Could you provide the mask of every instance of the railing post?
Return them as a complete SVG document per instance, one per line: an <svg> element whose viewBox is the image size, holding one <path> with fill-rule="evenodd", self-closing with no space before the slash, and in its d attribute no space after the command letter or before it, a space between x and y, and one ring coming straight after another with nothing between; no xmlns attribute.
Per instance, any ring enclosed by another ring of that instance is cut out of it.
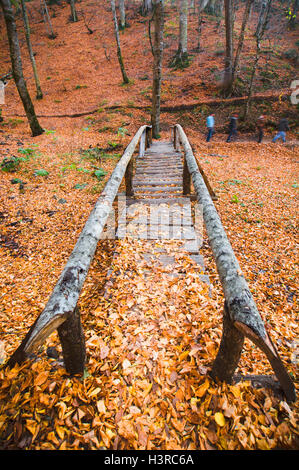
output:
<svg viewBox="0 0 299 470"><path fill-rule="evenodd" d="M62 348L64 363L66 371L72 375L77 374L83 374L85 366L86 356L86 351L84 334L81 322L81 318L79 308L76 306L74 310L68 317L64 323L58 327L58 333Z"/></svg>
<svg viewBox="0 0 299 470"><path fill-rule="evenodd" d="M150 126L149 125L146 129L146 138L145 149L151 146L152 142L152 127Z"/></svg>
<svg viewBox="0 0 299 470"><path fill-rule="evenodd" d="M176 137L177 131L176 126L174 126L172 127L173 131L173 145L176 150L177 147Z"/></svg>
<svg viewBox="0 0 299 470"><path fill-rule="evenodd" d="M189 195L191 192L191 178L187 163L185 155L184 154L183 173L183 195Z"/></svg>
<svg viewBox="0 0 299 470"><path fill-rule="evenodd" d="M142 158L144 155L145 150L146 146L147 135L146 134L146 129L142 134L140 139L139 148L139 158Z"/></svg>
<svg viewBox="0 0 299 470"><path fill-rule="evenodd" d="M127 166L125 174L125 178L126 196L128 197L132 197L133 195L133 186L132 182L133 174L133 156L132 156Z"/></svg>

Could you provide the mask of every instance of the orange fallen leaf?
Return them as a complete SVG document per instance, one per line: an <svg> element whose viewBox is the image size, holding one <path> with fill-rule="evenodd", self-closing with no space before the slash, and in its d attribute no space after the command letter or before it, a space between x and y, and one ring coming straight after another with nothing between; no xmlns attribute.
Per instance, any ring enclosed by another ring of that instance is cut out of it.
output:
<svg viewBox="0 0 299 470"><path fill-rule="evenodd" d="M37 377L35 378L34 383L35 386L39 386L45 383L49 375L49 372L47 371L41 371L43 372L39 373Z"/></svg>

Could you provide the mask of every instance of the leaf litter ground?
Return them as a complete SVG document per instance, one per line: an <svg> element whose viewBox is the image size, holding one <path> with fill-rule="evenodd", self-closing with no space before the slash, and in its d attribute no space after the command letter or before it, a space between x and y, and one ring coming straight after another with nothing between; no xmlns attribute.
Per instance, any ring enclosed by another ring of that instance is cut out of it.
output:
<svg viewBox="0 0 299 470"><path fill-rule="evenodd" d="M3 448L45 449L290 449L297 445L297 403L290 405L267 389L256 390L247 382L231 385L213 383L207 375L220 343L223 297L208 245L205 241L202 250L213 286L211 298L205 285L200 279L198 266L186 255L176 256L176 269L185 277L169 278L169 268L147 266L142 257L148 242L128 239L117 241L101 241L80 298L80 306L86 338L88 360L84 377L69 378L64 369L56 333L50 337L37 356L20 367L1 370L1 438ZM293 153L282 146L259 147L253 143L249 154L247 144L204 144L193 136L190 128L190 138L195 140L198 155L218 152L229 157L200 157L219 196L216 204L267 326L296 384L296 347L297 321L295 303L294 255L296 250L292 237L294 220ZM20 200L36 219L37 225L23 223L21 233L16 225L3 227L13 232L18 243L23 244L25 254L2 247L4 289L1 300L2 308L1 320L5 353L11 353L42 307L53 286L86 217L86 204L97 198L86 191L62 193L73 202L50 217L41 210L38 192L20 193L14 186L5 196L7 221L15 220L15 199ZM242 374L273 374L262 353L246 341L239 369ZM42 185L44 203L53 201L53 186L48 181ZM60 353L58 358L48 358L47 351L50 346ZM163 243L170 255L176 248L176 242ZM270 149L276 165L268 166ZM112 265L112 272L107 285L106 274ZM11 188L8 177L2 180ZM273 226L278 238L273 237ZM41 233L44 241L40 247ZM281 213L282 203L286 209Z"/></svg>

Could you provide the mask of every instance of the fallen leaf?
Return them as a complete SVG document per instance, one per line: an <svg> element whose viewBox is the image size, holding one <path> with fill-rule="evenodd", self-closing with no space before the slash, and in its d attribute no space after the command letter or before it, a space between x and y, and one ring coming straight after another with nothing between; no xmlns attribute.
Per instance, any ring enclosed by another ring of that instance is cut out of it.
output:
<svg viewBox="0 0 299 470"><path fill-rule="evenodd" d="M221 427L225 426L225 419L224 415L220 412L216 412L214 416L214 418L217 424Z"/></svg>

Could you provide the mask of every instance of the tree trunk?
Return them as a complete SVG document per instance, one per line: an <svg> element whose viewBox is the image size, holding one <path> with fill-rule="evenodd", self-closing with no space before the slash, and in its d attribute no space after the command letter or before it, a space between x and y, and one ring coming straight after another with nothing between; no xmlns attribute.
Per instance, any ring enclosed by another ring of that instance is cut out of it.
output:
<svg viewBox="0 0 299 470"><path fill-rule="evenodd" d="M189 66L188 53L188 0L180 0L179 19L179 40L178 49L173 60L171 65L175 67L186 67L188 64Z"/></svg>
<svg viewBox="0 0 299 470"><path fill-rule="evenodd" d="M201 38L202 17L202 12L206 7L210 0L198 0L197 9L198 13L198 17L197 42L197 51L200 52L201 48L200 44Z"/></svg>
<svg viewBox="0 0 299 470"><path fill-rule="evenodd" d="M188 0L180 0L180 10L179 31L179 52L182 56L182 58L188 54Z"/></svg>
<svg viewBox="0 0 299 470"><path fill-rule="evenodd" d="M224 4L223 0L218 0L216 1L215 10L215 16L219 18L218 22L222 21L221 20L223 9L223 4Z"/></svg>
<svg viewBox="0 0 299 470"><path fill-rule="evenodd" d="M202 18L201 11L202 10L198 9L198 20L197 37L197 47L196 49L199 53L201 50L201 42L202 24Z"/></svg>
<svg viewBox="0 0 299 470"><path fill-rule="evenodd" d="M249 86L248 91L248 96L245 104L245 108L243 116L243 119L246 120L249 112L253 90L253 85L254 79L256 72L257 67L260 56L261 51L260 50L260 40L259 35L256 40L256 53L251 73Z"/></svg>
<svg viewBox="0 0 299 470"><path fill-rule="evenodd" d="M256 72L258 63L261 55L261 42L266 28L269 20L269 16L271 8L272 0L268 0L265 9L263 16L263 23L261 23L257 30L258 34L256 32L256 53L251 74L248 95L245 105L244 113L243 115L243 119L246 120L249 112L253 91L253 85Z"/></svg>
<svg viewBox="0 0 299 470"><path fill-rule="evenodd" d="M162 68L163 46L164 13L164 5L163 0L155 0L154 7L154 27L155 27L153 48L154 54L153 75L152 98L152 111L151 116L152 132L153 138L159 138L160 124L160 108L161 88Z"/></svg>
<svg viewBox="0 0 299 470"><path fill-rule="evenodd" d="M70 0L71 15L72 19L73 22L77 22L78 21L78 17L75 5L75 0Z"/></svg>
<svg viewBox="0 0 299 470"><path fill-rule="evenodd" d="M37 70L35 59L32 47L32 45L30 37L30 29L29 22L25 0L21 0L21 3L23 18L25 28L25 32L26 40L30 58L32 65L35 81L37 94L36 97L38 99L42 99L43 96L41 88Z"/></svg>
<svg viewBox="0 0 299 470"><path fill-rule="evenodd" d="M56 38L56 34L54 33L50 17L48 10L47 5L45 0L40 0L41 4L42 13L44 18L45 25L47 25L48 24L50 31L48 35L50 39L54 39ZM47 26L46 27L47 29Z"/></svg>
<svg viewBox="0 0 299 470"><path fill-rule="evenodd" d="M119 33L118 24L116 15L115 0L111 0L111 6L113 17L114 25L115 35L117 46L117 54L120 67L124 84L128 84L129 82L125 69L122 56L120 44Z"/></svg>
<svg viewBox="0 0 299 470"><path fill-rule="evenodd" d="M258 20L257 28L255 34L256 38L257 37L259 36L264 23L265 19L266 12L267 0L262 0L261 5L261 7Z"/></svg>
<svg viewBox="0 0 299 470"><path fill-rule="evenodd" d="M0 0L6 25L9 44L12 67L12 73L18 92L23 104L24 108L33 136L38 136L44 132L39 123L36 116L33 104L31 100L23 74L21 55L17 32L15 20L10 0Z"/></svg>
<svg viewBox="0 0 299 470"><path fill-rule="evenodd" d="M225 8L225 22L226 42L225 65L224 75L223 82L223 90L225 95L228 95L230 92L232 83L233 75L233 0L224 0Z"/></svg>
<svg viewBox="0 0 299 470"><path fill-rule="evenodd" d="M143 0L141 8L141 14L144 16L146 16L153 11L154 4L154 0Z"/></svg>
<svg viewBox="0 0 299 470"><path fill-rule="evenodd" d="M121 29L125 29L126 25L126 21L125 6L125 0L119 0L119 4L120 20L120 27Z"/></svg>
<svg viewBox="0 0 299 470"><path fill-rule="evenodd" d="M249 17L250 13L254 0L247 0L244 13L241 29L237 48L233 67L232 87L235 79L236 78L237 70L239 63L240 55L243 47L244 41L245 30Z"/></svg>

